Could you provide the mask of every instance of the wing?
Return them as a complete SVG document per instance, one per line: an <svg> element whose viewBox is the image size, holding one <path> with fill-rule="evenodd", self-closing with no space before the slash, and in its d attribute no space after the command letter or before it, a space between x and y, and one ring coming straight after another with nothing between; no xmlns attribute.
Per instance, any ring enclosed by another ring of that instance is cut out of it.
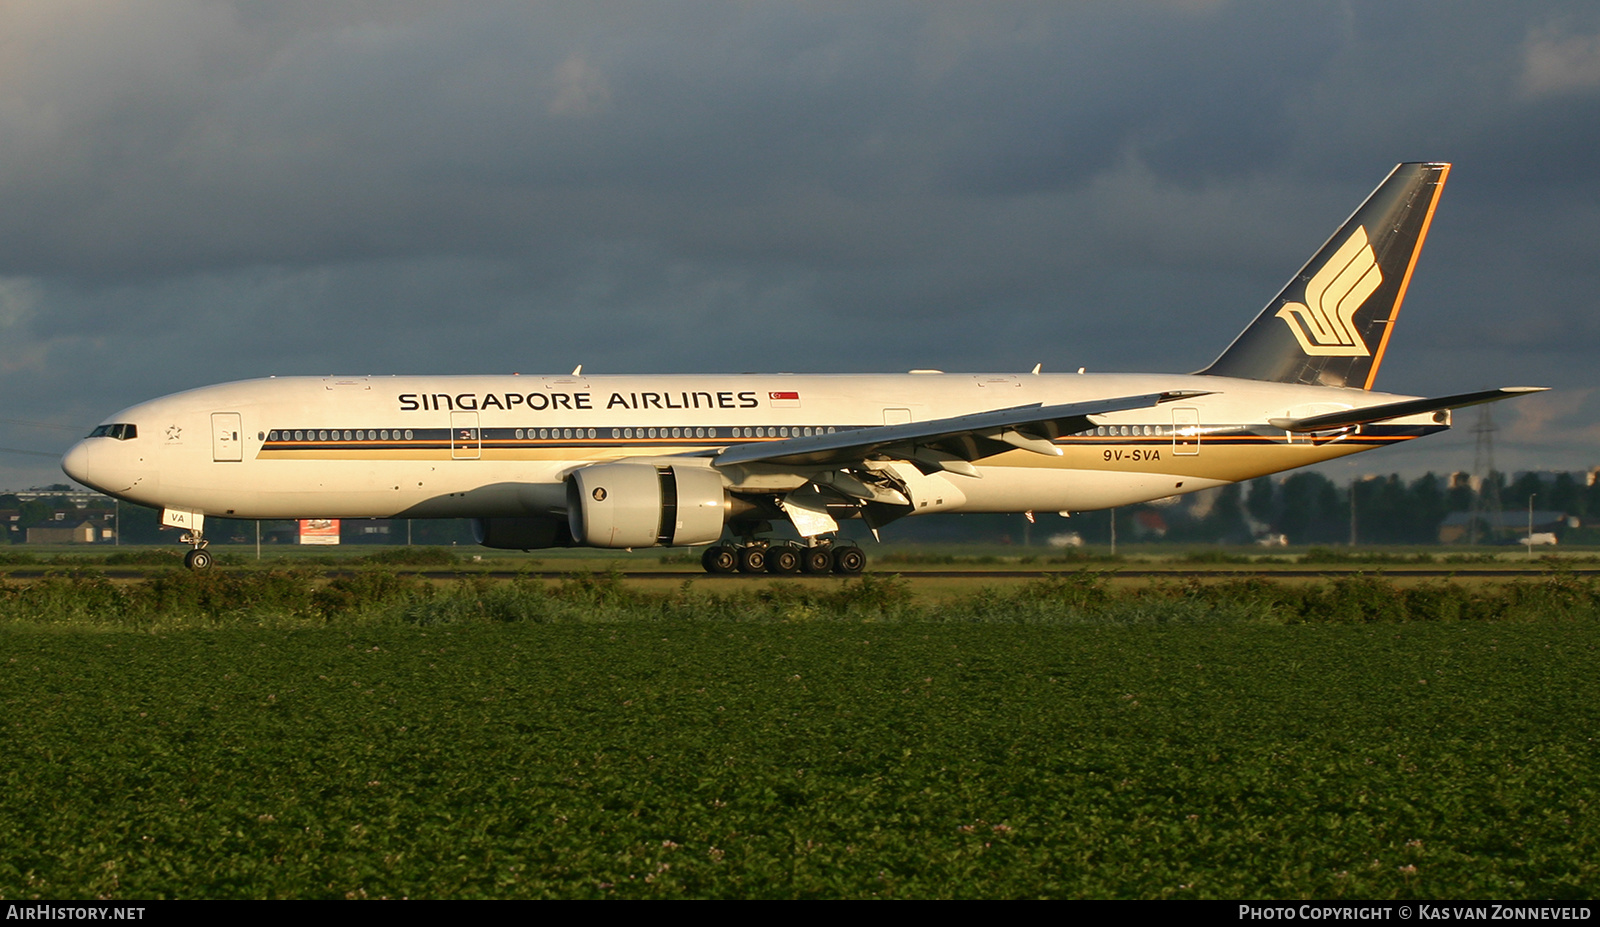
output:
<svg viewBox="0 0 1600 927"><path fill-rule="evenodd" d="M717 468L755 464L787 466L803 470L850 466L868 460L908 460L925 469L945 469L974 476L978 475L969 462L1018 448L1051 456L1061 455L1052 439L1090 427L1092 415L1152 407L1161 403L1208 394L1204 391L1171 391L1056 405L1033 404L916 423L864 427L835 433L724 448L711 461Z"/></svg>
<svg viewBox="0 0 1600 927"><path fill-rule="evenodd" d="M891 471L898 462L907 462L925 475L941 470L979 479L982 475L971 462L1016 449L1052 456L1062 455L1053 439L1091 427L1090 416L1156 406L1161 403L1209 394L1193 390L1153 393L1055 405L1033 404L923 422L858 428L830 433L724 448L713 455L711 463L716 468L776 473L776 505L804 537L836 531L839 509L858 511L871 530L912 512L912 489Z"/></svg>

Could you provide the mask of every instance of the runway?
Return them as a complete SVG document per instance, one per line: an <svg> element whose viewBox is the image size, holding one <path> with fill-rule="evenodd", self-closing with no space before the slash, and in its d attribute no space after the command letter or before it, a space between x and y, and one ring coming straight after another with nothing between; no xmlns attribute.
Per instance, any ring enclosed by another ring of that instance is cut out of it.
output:
<svg viewBox="0 0 1600 927"><path fill-rule="evenodd" d="M1356 575L1379 575L1391 579L1535 579L1566 575L1588 579L1600 576L1600 568L1562 569L1537 568L1459 569L1351 565L1326 567L1260 570L1250 569L1121 569L1113 568L942 570L876 568L859 575L746 573L714 574L688 570L623 570L617 575L630 580L704 580L719 583L784 580L788 581L841 582L861 576L900 576L906 579L987 579L999 582L1093 575L1114 579L1178 580L1325 579ZM471 578L486 578L495 580L536 579L556 581L604 572L577 570L531 570L523 571L461 568L453 570L388 570L393 573L438 581ZM115 579L146 579L172 571L168 569L145 569L89 568ZM31 568L0 572L0 579L36 580L61 570ZM378 568L358 569L327 569L319 572L329 580L372 572ZM218 566L217 573L256 568Z"/></svg>

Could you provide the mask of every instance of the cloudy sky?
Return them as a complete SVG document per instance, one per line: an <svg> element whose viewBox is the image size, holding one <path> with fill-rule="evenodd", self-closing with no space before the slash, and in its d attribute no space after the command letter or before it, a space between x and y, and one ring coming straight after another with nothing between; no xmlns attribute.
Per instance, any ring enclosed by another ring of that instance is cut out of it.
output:
<svg viewBox="0 0 1600 927"><path fill-rule="evenodd" d="M185 388L266 374L625 372L992 370L1190 371L1208 364L1397 161L1446 159L1456 164L1377 386L1390 391L1435 395L1501 385L1551 385L1556 391L1495 409L1502 469L1600 465L1595 365L1600 352L1600 8L1590 2L929 2L428 2L0 0L0 448L0 488L64 481L52 455L121 406ZM1453 433L1332 467L1330 475L1471 467L1471 410Z"/></svg>

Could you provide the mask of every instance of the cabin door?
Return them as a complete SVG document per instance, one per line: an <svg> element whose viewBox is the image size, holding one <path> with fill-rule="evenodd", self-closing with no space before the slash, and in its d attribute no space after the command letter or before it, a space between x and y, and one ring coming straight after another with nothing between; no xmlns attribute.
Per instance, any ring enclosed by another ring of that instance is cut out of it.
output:
<svg viewBox="0 0 1600 927"><path fill-rule="evenodd" d="M241 438L241 413L212 413L211 418L213 433L212 437L213 459L218 462L238 462L243 460L243 448Z"/></svg>
<svg viewBox="0 0 1600 927"><path fill-rule="evenodd" d="M1173 430L1173 454L1178 455L1194 456L1199 454L1201 433L1198 410L1194 408L1172 408Z"/></svg>

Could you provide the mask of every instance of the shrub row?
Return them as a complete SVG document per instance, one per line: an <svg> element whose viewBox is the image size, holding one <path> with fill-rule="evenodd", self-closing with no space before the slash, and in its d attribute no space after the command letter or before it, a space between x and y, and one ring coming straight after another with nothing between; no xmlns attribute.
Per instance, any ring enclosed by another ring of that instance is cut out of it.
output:
<svg viewBox="0 0 1600 927"><path fill-rule="evenodd" d="M1356 574L1318 583L1289 583L1258 579L1172 582L1113 587L1104 573L1078 572L1007 587L990 587L950 601L921 602L904 578L871 574L838 584L781 583L729 592L705 591L689 580L672 592L647 592L627 583L620 573L581 574L554 584L532 578L501 581L471 576L443 584L385 571L365 571L327 581L313 570L192 572L175 569L138 582L115 583L96 571L53 573L33 582L0 582L0 623L136 629L397 622L416 625L514 622L722 621L726 622L885 621L1071 624L1259 623L1276 624L1322 623L1578 620L1600 618L1600 583L1567 574L1486 586L1441 582L1402 586L1376 576Z"/></svg>

